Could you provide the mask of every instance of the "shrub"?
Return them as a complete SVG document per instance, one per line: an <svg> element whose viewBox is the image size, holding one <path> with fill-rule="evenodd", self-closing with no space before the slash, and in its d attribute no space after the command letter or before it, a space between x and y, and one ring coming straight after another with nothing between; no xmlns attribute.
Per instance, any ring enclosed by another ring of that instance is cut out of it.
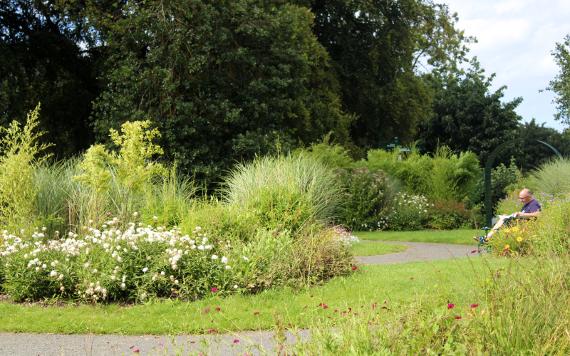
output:
<svg viewBox="0 0 570 356"><path fill-rule="evenodd" d="M302 155L294 156L265 157L256 159L252 163L239 165L232 171L225 184L224 197L228 204L254 213L260 221L261 225L269 229L288 229L292 231L297 231L307 223L314 221L330 221L337 211L339 198L339 186L335 178L333 171L314 159Z"/></svg>
<svg viewBox="0 0 570 356"><path fill-rule="evenodd" d="M390 179L387 175L380 171L371 172L368 168L355 168L357 169L338 170L337 173L343 188L342 202L337 222L354 230L372 230L380 228L379 223L380 217L386 214L386 210L391 204L397 189L394 181Z"/></svg>
<svg viewBox="0 0 570 356"><path fill-rule="evenodd" d="M474 215L474 211L467 210L464 203L458 202L451 200L440 200L434 202L432 206L428 209L429 215L427 226L433 229L455 229L459 228L472 227L477 219Z"/></svg>
<svg viewBox="0 0 570 356"><path fill-rule="evenodd" d="M4 247L0 252L6 262L4 289L15 301L34 300L56 297L78 299L91 302L110 301L138 301L153 297L178 297L186 299L196 299L212 292L229 293L236 289L232 280L232 261L219 253L219 246L211 244L206 236L201 233L199 227L190 235L182 235L178 229L169 230L131 223L126 230L116 229L117 219L112 219L100 229L88 228L80 235L72 233L65 239L50 240L39 231L32 236L33 243L12 235L3 234Z"/></svg>
<svg viewBox="0 0 570 356"><path fill-rule="evenodd" d="M412 195L405 193L397 193L392 208L386 219L385 227L392 230L417 230L425 227L428 219L429 214L428 209L432 206L424 195Z"/></svg>
<svg viewBox="0 0 570 356"><path fill-rule="evenodd" d="M3 225L17 228L28 223L33 214L35 197L37 193L34 184L34 170L37 164L48 157L47 156L39 157L50 145L38 143L44 132L38 131L40 104L27 115L25 126L21 127L17 121L13 121L7 128L0 128L4 135L0 141L2 152L0 156L0 219Z"/></svg>
<svg viewBox="0 0 570 356"><path fill-rule="evenodd" d="M351 167L354 163L347 149L339 145L331 145L326 139L324 142L311 145L308 149L299 149L295 151L295 154L302 154L315 159L319 161L328 167L346 169Z"/></svg>

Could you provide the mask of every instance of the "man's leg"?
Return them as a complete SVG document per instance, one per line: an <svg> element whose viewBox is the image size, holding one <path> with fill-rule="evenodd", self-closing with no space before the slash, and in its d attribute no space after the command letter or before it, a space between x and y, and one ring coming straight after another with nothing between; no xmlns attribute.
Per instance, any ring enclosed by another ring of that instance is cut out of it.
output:
<svg viewBox="0 0 570 356"><path fill-rule="evenodd" d="M501 216L500 214L499 219L493 227L486 236L486 240L490 239L497 230L501 227L502 227L506 220L506 217L508 216L502 215Z"/></svg>

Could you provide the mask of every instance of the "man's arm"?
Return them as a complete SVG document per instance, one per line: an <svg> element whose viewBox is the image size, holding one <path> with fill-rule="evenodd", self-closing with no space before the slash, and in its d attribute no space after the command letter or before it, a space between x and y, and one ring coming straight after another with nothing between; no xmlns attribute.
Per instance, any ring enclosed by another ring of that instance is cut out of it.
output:
<svg viewBox="0 0 570 356"><path fill-rule="evenodd" d="M540 215L540 211L535 211L537 212L527 213L519 212L515 213L515 217L522 218L526 219L536 217Z"/></svg>

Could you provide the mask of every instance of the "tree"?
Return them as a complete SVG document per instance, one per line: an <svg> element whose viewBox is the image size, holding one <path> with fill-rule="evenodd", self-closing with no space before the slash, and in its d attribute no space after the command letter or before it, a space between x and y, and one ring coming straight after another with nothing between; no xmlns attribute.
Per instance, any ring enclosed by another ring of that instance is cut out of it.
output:
<svg viewBox="0 0 570 356"><path fill-rule="evenodd" d="M56 1L22 0L7 0L0 3L0 125L4 126L14 118L25 118L25 113L36 106L38 102L42 102L42 114L41 129L47 132L43 139L55 144L52 148L57 157L69 156L87 147L93 139L88 120L91 109L91 102L98 93L94 67L95 57L89 52L81 49L79 43L84 40L81 26L69 19L56 5Z"/></svg>
<svg viewBox="0 0 570 356"><path fill-rule="evenodd" d="M434 114L430 119L420 126L418 137L420 148L433 153L441 145L445 145L456 151L472 151L479 155L480 161L484 164L489 154L502 143L516 138L518 133L518 124L521 118L514 111L523 99L517 98L508 102L502 102L504 87L492 92L491 87L494 76L485 77L484 72L475 60L465 74L431 77L432 84L436 93L433 109ZM508 163L513 151L507 151L496 161Z"/></svg>
<svg viewBox="0 0 570 356"><path fill-rule="evenodd" d="M104 138L108 129L128 120L150 118L164 135L161 144L167 157L178 162L179 167L201 178L216 179L238 160L249 159L275 149L276 143L286 148L317 141L330 131L337 142L347 142L350 117L342 112L338 95L338 85L329 68L327 53L311 32L313 16L307 9L278 2L261 4L252 0L226 1L191 0L180 2L149 1L124 5L124 17L116 21L105 39L111 54L106 63L105 79L107 83L106 89L96 101L92 117L97 135Z"/></svg>
<svg viewBox="0 0 570 356"><path fill-rule="evenodd" d="M555 49L552 54L559 68L559 72L555 78L550 83L548 89L554 92L556 95L554 102L558 111L554 117L559 120L570 126L570 35L567 35L562 43L557 43Z"/></svg>
<svg viewBox="0 0 570 356"><path fill-rule="evenodd" d="M527 171L538 168L542 164L556 156L552 150L544 145L536 141L540 140L549 144L556 148L562 155L566 156L570 154L570 137L567 133L561 133L554 129L544 126L544 123L539 126L533 118L530 122L520 125L519 130L519 135L521 144L519 150L520 153L516 155L516 161L523 171Z"/></svg>
<svg viewBox="0 0 570 356"><path fill-rule="evenodd" d="M433 94L419 72L435 70L442 72L454 69L463 60L466 50L465 43L470 40L455 28L456 16L449 14L446 6L436 4L428 0L306 0L297 2L310 7L315 16L314 31L320 42L329 52L342 89L342 102L344 110L358 117L351 128L351 137L356 144L362 147L380 147L397 136L406 141L412 139L418 124L430 117Z"/></svg>

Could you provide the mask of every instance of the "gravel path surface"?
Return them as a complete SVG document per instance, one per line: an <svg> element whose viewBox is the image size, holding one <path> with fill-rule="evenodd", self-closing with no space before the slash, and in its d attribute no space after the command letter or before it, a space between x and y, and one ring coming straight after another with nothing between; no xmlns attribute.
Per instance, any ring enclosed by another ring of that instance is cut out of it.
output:
<svg viewBox="0 0 570 356"><path fill-rule="evenodd" d="M279 345L272 331L254 331L215 335L160 336L84 335L37 334L19 333L0 333L0 355L106 355L182 355L203 353L209 355L279 354ZM465 257L472 254L475 246L463 245L405 242L395 241L393 242L377 242L382 243L404 245L408 246L406 251L397 253L375 256L355 257L360 264L389 264L419 261L426 261ZM302 330L295 334L288 332L284 336L286 343L292 343L309 338L309 331Z"/></svg>

